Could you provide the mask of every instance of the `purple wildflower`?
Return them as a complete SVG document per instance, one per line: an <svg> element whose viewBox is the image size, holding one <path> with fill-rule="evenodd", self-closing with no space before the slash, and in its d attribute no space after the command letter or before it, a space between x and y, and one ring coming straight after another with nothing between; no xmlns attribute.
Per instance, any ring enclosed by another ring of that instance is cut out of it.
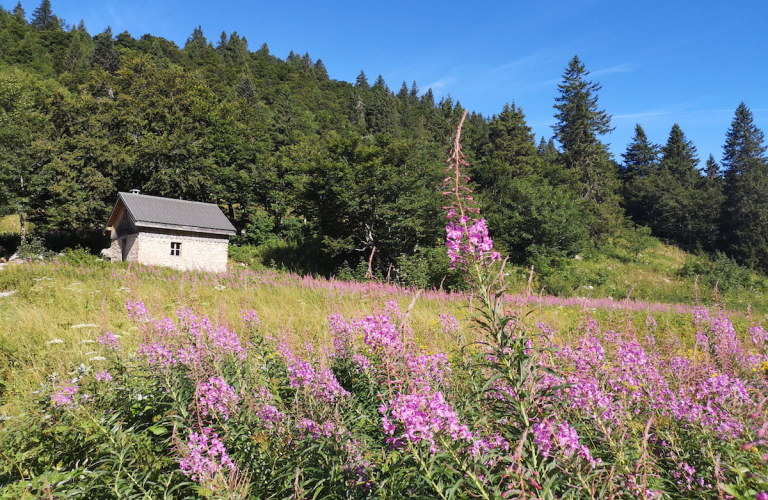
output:
<svg viewBox="0 0 768 500"><path fill-rule="evenodd" d="M430 444L430 451L437 451L435 437L437 433L446 433L454 440L460 439L468 441L473 437L466 425L460 424L458 417L451 407L444 399L442 393L438 392L430 394L413 394L407 395L399 394L386 405L382 405L379 410L382 415L382 425L385 432L391 436L388 440L391 444L397 444L404 438L415 443L425 441ZM398 424L402 429L402 436L395 437Z"/></svg>
<svg viewBox="0 0 768 500"><path fill-rule="evenodd" d="M220 417L224 420L228 420L230 416L230 409L237 410L237 404L239 401L239 397L236 393L234 388L230 386L220 377L209 378L208 382L201 383L198 387L200 409L203 417L207 416L210 414Z"/></svg>
<svg viewBox="0 0 768 500"><path fill-rule="evenodd" d="M113 379L111 375L110 375L108 371L104 370L105 371L101 371L94 374L94 377L97 381L102 382L111 382Z"/></svg>
<svg viewBox="0 0 768 500"><path fill-rule="evenodd" d="M209 482L221 471L225 469L236 470L235 465L227 455L225 447L215 431L209 428L203 428L201 433L191 432L189 441L182 453L182 457L178 462L183 473L202 484Z"/></svg>
<svg viewBox="0 0 768 500"><path fill-rule="evenodd" d="M259 319L255 310L251 309L241 309L241 319L243 323L252 329L257 329L261 323Z"/></svg>
<svg viewBox="0 0 768 500"><path fill-rule="evenodd" d="M97 337L97 341L100 345L116 351L120 349L120 345L118 339L113 333L109 332L105 332L104 335Z"/></svg>
<svg viewBox="0 0 768 500"><path fill-rule="evenodd" d="M79 386L68 382L66 382L59 385L51 396L51 402L56 407L71 407L75 405L73 396L79 388Z"/></svg>

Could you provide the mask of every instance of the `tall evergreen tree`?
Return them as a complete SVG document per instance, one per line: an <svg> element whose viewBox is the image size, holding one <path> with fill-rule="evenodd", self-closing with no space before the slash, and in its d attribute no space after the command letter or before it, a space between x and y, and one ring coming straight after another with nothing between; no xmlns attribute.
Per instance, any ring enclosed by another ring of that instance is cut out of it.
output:
<svg viewBox="0 0 768 500"><path fill-rule="evenodd" d="M369 90L370 88L367 78L363 70L362 69L360 73L356 78L356 80L355 87L364 90Z"/></svg>
<svg viewBox="0 0 768 500"><path fill-rule="evenodd" d="M17 20L26 22L26 13L22 6L21 2L19 1L13 10L13 14L16 18Z"/></svg>
<svg viewBox="0 0 768 500"><path fill-rule="evenodd" d="M32 19L30 25L35 29L39 31L47 31L61 29L65 21L59 19L56 15L53 14L50 0L42 0L42 1L39 7L33 11Z"/></svg>
<svg viewBox="0 0 768 500"><path fill-rule="evenodd" d="M754 123L752 111L742 102L737 108L723 147L724 187L725 198L722 214L722 248L740 263L768 273L768 166L765 155L764 134Z"/></svg>
<svg viewBox="0 0 768 500"><path fill-rule="evenodd" d="M686 187L692 187L700 176L697 167L699 160L697 156L696 148L691 141L687 140L683 132L678 124L674 124L671 130L670 135L666 144L662 149L662 155L661 168L668 171L675 179Z"/></svg>
<svg viewBox="0 0 768 500"><path fill-rule="evenodd" d="M94 50L91 61L93 66L98 66L110 73L114 73L118 70L119 54L116 49L111 27L109 27L103 32L95 37L96 44Z"/></svg>
<svg viewBox="0 0 768 500"><path fill-rule="evenodd" d="M711 252L715 252L719 240L721 211L724 200L723 187L723 179L719 172L720 168L711 153L707 160L703 175L699 180L697 190L692 209L693 209L697 245L704 250Z"/></svg>
<svg viewBox="0 0 768 500"><path fill-rule="evenodd" d="M621 225L622 213L617 192L619 188L617 169L605 145L600 142L599 137L612 131L610 124L611 117L603 110L599 110L597 93L602 87L585 79L590 74L578 57L574 56L565 71L562 83L558 85L560 95L555 99L556 123L553 127L555 138L560 144L563 150L562 160L567 168L576 172L580 187L577 195L581 202L587 204L594 215L593 234L604 234L615 230Z"/></svg>
<svg viewBox="0 0 768 500"><path fill-rule="evenodd" d="M244 75L236 87L235 92L238 97L245 100L249 106L254 106L257 101L257 93L252 80L249 75Z"/></svg>
<svg viewBox="0 0 768 500"><path fill-rule="evenodd" d="M659 155L660 150L659 146L650 142L645 132L640 124L636 124L635 131L632 141L628 146L626 152L621 155L624 160L623 174L626 181L632 180L638 177L645 177L658 167Z"/></svg>

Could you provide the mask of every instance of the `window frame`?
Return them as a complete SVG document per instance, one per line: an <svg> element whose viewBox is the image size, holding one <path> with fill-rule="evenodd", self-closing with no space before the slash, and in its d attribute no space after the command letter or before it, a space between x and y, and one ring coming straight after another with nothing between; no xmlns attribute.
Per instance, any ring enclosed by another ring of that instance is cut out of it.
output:
<svg viewBox="0 0 768 500"><path fill-rule="evenodd" d="M170 255L174 257L180 257L181 255L181 242L171 242L171 253Z"/></svg>

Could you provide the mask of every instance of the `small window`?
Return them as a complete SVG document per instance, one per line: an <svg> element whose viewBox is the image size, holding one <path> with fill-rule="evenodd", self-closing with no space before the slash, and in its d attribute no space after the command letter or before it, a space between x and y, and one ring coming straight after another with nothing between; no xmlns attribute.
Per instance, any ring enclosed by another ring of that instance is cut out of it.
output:
<svg viewBox="0 0 768 500"><path fill-rule="evenodd" d="M171 256L180 256L181 247L181 243L179 242L171 242Z"/></svg>

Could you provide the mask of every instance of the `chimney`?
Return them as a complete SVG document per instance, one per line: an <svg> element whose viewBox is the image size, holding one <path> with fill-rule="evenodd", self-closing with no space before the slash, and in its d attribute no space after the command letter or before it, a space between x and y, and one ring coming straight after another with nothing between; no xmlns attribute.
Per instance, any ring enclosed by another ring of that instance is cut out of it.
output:
<svg viewBox="0 0 768 500"><path fill-rule="evenodd" d="M130 192L132 194L138 194L136 195L140 194L140 190L138 189L131 189Z"/></svg>

